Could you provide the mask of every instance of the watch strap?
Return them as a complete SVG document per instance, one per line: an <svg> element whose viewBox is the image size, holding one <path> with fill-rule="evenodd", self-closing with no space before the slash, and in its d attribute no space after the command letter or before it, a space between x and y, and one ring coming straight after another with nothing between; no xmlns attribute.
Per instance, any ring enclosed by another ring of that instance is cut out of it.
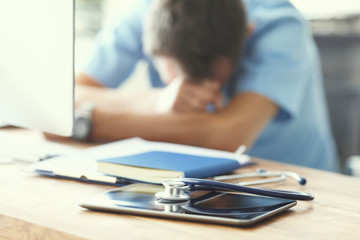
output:
<svg viewBox="0 0 360 240"><path fill-rule="evenodd" d="M92 128L92 117L94 108L94 104L90 102L84 102L79 105L79 106L75 111L75 120L74 129L72 137L74 140L83 141L87 141L91 132Z"/></svg>

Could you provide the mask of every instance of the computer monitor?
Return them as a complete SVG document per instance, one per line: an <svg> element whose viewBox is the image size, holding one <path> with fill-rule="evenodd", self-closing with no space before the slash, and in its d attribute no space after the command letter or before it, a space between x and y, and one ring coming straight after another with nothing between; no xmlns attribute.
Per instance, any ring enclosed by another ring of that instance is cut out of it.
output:
<svg viewBox="0 0 360 240"><path fill-rule="evenodd" d="M0 10L0 121L16 126L35 129L59 135L68 136L72 135L74 114L74 0L2 0Z"/></svg>

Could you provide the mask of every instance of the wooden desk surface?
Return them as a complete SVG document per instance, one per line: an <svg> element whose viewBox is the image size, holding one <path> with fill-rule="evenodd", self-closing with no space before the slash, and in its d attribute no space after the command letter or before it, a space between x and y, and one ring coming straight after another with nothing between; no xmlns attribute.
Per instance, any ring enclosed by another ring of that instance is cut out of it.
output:
<svg viewBox="0 0 360 240"><path fill-rule="evenodd" d="M267 187L282 189L305 191L312 193L315 197L315 201L307 202L300 202L290 210L269 220L264 221L254 226L245 228L152 218L146 217L96 212L83 209L76 204L83 199L111 189L113 187L42 177L21 170L28 164L20 163L0 164L0 239L165 239L208 239L212 240L227 239L307 239L360 239L360 179L316 170L262 160L255 159L259 166L271 170L289 170L294 171L308 179L308 185L300 186L290 179L283 183L273 184ZM20 129L0 129L0 140L8 136L17 136L35 141L44 141L40 134ZM247 172L252 171L257 167L243 168L238 172ZM87 147L79 143L78 147Z"/></svg>

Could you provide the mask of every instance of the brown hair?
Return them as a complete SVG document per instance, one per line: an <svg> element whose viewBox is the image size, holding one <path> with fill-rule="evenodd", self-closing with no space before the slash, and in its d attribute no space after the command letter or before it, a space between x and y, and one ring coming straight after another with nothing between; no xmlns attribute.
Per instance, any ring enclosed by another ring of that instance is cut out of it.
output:
<svg viewBox="0 0 360 240"><path fill-rule="evenodd" d="M240 58L246 33L246 21L245 12L241 0L156 0L150 11L145 25L144 42L146 52L155 55L161 55L175 58L180 64L183 71L190 76L196 78L201 78L210 77L212 66L219 57L226 57L234 66Z"/></svg>

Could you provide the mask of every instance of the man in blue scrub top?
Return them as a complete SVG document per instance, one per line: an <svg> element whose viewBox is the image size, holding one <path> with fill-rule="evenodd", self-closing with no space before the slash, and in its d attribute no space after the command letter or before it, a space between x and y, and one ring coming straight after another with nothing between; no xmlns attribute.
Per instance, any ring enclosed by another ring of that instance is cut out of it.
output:
<svg viewBox="0 0 360 240"><path fill-rule="evenodd" d="M77 112L86 112L89 129L75 138L82 140L88 139L110 141L137 136L150 140L172 142L232 151L242 144L247 146L252 156L332 171L337 171L336 153L329 125L317 50L305 21L296 9L287 0L180 0L140 0L131 12L121 17L113 24L101 31L96 41L96 48L87 66L77 78ZM153 88L139 93L127 93L116 89L128 78L139 60L145 60L148 64L149 79ZM81 107L90 102L95 107ZM79 130L85 127L77 126Z"/></svg>

